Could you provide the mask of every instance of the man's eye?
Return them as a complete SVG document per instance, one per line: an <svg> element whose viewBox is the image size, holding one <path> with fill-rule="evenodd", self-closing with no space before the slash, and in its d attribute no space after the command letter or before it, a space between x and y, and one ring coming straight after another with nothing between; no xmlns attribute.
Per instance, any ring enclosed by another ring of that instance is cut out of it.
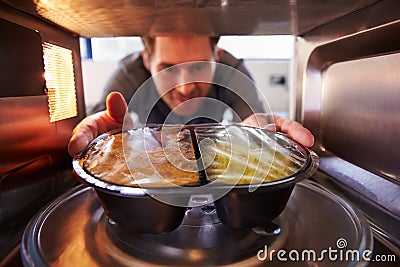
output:
<svg viewBox="0 0 400 267"><path fill-rule="evenodd" d="M175 66L171 66L169 67L168 67L164 69L163 70L169 73L174 73L178 71L178 68Z"/></svg>
<svg viewBox="0 0 400 267"><path fill-rule="evenodd" d="M207 63L197 63L193 64L191 69L193 70L191 71L201 71L207 68Z"/></svg>

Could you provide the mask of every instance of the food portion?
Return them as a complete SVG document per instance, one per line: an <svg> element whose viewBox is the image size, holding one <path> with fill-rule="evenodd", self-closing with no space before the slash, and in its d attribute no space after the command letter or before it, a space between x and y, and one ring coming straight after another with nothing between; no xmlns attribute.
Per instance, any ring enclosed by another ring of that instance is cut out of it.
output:
<svg viewBox="0 0 400 267"><path fill-rule="evenodd" d="M216 181L228 184L258 184L278 180L294 174L299 171L305 163L306 159L303 155L296 154L273 138L261 130L254 130L255 132L248 132L244 129L237 128L232 130L216 132L206 134L202 133L201 137L207 137L200 142L200 149L203 157L207 178L211 181Z"/></svg>
<svg viewBox="0 0 400 267"><path fill-rule="evenodd" d="M199 178L195 158L191 142L186 133L166 133L158 131L154 131L148 128L144 128L116 134L110 135L105 138L100 140L88 150L86 157L81 160L83 165L89 173L103 180L120 185L148 187L165 187L177 185L182 186L197 185Z"/></svg>
<svg viewBox="0 0 400 267"><path fill-rule="evenodd" d="M233 150L226 146L219 144L215 145L204 150L216 155L211 164L206 169L206 173L209 180L230 184L256 184L268 182L284 178L289 176L295 173L299 170L299 166L292 161L289 156L273 151L265 151L261 149L252 149L251 151L241 150Z"/></svg>

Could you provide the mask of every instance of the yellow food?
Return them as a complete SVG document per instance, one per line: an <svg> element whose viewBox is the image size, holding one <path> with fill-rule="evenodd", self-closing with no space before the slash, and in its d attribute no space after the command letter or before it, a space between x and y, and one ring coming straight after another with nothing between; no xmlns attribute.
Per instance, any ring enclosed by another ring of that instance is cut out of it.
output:
<svg viewBox="0 0 400 267"><path fill-rule="evenodd" d="M214 146L210 146L203 148L203 154L214 155L214 159L210 165L206 168L207 175L210 180L230 184L257 184L281 179L295 173L299 170L300 166L297 166L291 159L289 155L285 155L272 149L263 149L255 147L250 148L243 146L242 147L238 146L231 147L231 144L227 144L223 142L216 142Z"/></svg>

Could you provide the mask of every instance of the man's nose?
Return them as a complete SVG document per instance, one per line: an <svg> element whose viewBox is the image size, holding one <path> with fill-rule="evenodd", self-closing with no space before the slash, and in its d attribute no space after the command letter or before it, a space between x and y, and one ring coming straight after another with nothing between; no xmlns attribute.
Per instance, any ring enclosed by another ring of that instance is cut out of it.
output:
<svg viewBox="0 0 400 267"><path fill-rule="evenodd" d="M176 91L177 91L182 95L186 96L191 95L195 88L195 83L191 82L189 82L180 85L176 87Z"/></svg>
<svg viewBox="0 0 400 267"><path fill-rule="evenodd" d="M190 73L187 69L183 68L182 70L181 68L179 79L179 84L176 88L179 93L183 95L190 95L193 91L195 88L195 84L193 81L193 77L191 77Z"/></svg>

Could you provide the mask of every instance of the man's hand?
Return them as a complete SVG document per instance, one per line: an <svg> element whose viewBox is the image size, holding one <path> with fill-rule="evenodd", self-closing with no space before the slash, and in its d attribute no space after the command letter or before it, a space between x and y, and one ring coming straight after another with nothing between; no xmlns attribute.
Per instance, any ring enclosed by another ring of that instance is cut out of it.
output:
<svg viewBox="0 0 400 267"><path fill-rule="evenodd" d="M78 153L82 150L94 139L99 135L111 130L116 129L121 129L124 121L124 117L127 110L127 105L122 95L116 92L111 92L108 96L106 100L106 104L107 110L99 112L85 118L77 125L73 131L72 136L69 142L68 147L68 153L72 156Z"/></svg>
<svg viewBox="0 0 400 267"><path fill-rule="evenodd" d="M276 130L277 132L281 132L288 135L289 137L307 147L311 147L314 143L314 137L310 131L304 127L299 123L295 121L279 117L280 116L272 115L272 120L270 115L259 113L253 114L246 118L243 123L248 125L253 126L259 127L271 130Z"/></svg>

